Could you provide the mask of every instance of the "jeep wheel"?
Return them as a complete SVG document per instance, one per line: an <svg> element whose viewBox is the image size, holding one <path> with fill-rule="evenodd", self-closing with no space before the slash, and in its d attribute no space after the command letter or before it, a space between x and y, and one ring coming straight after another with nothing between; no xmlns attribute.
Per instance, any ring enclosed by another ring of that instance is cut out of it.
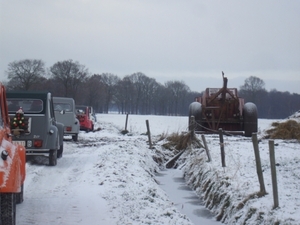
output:
<svg viewBox="0 0 300 225"><path fill-rule="evenodd" d="M78 134L74 134L76 135L72 136L73 141L78 141Z"/></svg>
<svg viewBox="0 0 300 225"><path fill-rule="evenodd" d="M16 223L16 198L14 193L1 193L0 196L1 206L0 204L1 214L1 224L10 225L15 225Z"/></svg>
<svg viewBox="0 0 300 225"><path fill-rule="evenodd" d="M54 166L57 165L57 151L56 149L54 150L50 150L49 153L49 164L50 166Z"/></svg>
<svg viewBox="0 0 300 225"><path fill-rule="evenodd" d="M60 148L57 152L57 158L61 158L63 155L63 143L60 147Z"/></svg>
<svg viewBox="0 0 300 225"><path fill-rule="evenodd" d="M16 204L19 204L23 202L24 200L24 185L22 184L21 188L21 192L20 193L16 193Z"/></svg>

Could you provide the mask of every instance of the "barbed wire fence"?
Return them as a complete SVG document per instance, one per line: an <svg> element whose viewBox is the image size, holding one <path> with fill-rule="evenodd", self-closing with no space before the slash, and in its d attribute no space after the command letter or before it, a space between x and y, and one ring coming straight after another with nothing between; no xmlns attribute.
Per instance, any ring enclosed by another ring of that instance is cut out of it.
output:
<svg viewBox="0 0 300 225"><path fill-rule="evenodd" d="M208 128L199 123L195 119L192 115L189 122L189 129L193 137L197 132L195 127L200 127L208 133L215 134L219 134L219 142L221 153L221 158L222 168L226 167L225 154L225 147L226 143L224 143L223 135L234 136L230 131L223 130L221 127L218 131ZM273 196L274 204L273 209L279 207L278 188L276 172L276 167L274 146L274 140L269 140L269 147L271 171L272 184ZM256 165L256 169L260 186L259 196L263 196L267 194L264 183L263 172L261 163L260 159L259 148L258 144L257 133L253 133L251 140L253 144L254 153ZM211 162L212 160L205 136L203 133L201 136L204 146L206 154L208 158L207 162Z"/></svg>

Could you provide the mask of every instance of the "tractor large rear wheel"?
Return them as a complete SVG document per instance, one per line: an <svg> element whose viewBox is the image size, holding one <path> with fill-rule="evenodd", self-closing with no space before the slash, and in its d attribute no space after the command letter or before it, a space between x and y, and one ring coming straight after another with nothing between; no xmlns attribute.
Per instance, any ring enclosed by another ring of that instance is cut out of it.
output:
<svg viewBox="0 0 300 225"><path fill-rule="evenodd" d="M257 132L258 128L258 119L257 108L255 104L250 102L249 102L245 104L243 108L243 117L244 133L246 137L251 137L253 132L254 133Z"/></svg>

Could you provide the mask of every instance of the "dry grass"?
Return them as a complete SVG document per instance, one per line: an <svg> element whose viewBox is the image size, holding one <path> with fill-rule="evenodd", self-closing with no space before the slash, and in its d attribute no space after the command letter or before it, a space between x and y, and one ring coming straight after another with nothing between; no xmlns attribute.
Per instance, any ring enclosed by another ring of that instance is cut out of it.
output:
<svg viewBox="0 0 300 225"><path fill-rule="evenodd" d="M199 148L203 147L203 146L197 138L191 138L191 134L189 131L188 133L184 133L178 134L180 133L174 133L166 137L167 142L162 146L166 148L166 149L170 149L174 148L177 150L183 150L188 148L191 144L195 146L193 147Z"/></svg>
<svg viewBox="0 0 300 225"><path fill-rule="evenodd" d="M243 208L246 203L247 202L252 199L259 198L260 198L268 194L269 193L259 191L257 192L256 192L247 196L243 201L238 204L237 209L239 210Z"/></svg>
<svg viewBox="0 0 300 225"><path fill-rule="evenodd" d="M162 133L158 138L157 142L158 141L161 141L165 139L166 137L167 139L167 133Z"/></svg>
<svg viewBox="0 0 300 225"><path fill-rule="evenodd" d="M268 136L267 137L267 138L276 139L295 139L300 140L300 123L294 120L290 120L281 123L275 122L271 125L275 128L273 128L267 131Z"/></svg>

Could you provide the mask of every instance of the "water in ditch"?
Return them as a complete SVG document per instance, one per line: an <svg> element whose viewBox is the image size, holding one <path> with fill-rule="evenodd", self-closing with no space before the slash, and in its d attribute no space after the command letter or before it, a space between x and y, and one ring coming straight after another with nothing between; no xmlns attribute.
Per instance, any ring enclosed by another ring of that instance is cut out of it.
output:
<svg viewBox="0 0 300 225"><path fill-rule="evenodd" d="M209 210L205 208L203 201L199 198L193 190L186 185L181 171L176 169L167 169L161 171L157 174L156 178L159 182L162 189L166 192L170 199L177 207L180 211L184 214L196 225L219 225L223 223L216 221L213 214Z"/></svg>

